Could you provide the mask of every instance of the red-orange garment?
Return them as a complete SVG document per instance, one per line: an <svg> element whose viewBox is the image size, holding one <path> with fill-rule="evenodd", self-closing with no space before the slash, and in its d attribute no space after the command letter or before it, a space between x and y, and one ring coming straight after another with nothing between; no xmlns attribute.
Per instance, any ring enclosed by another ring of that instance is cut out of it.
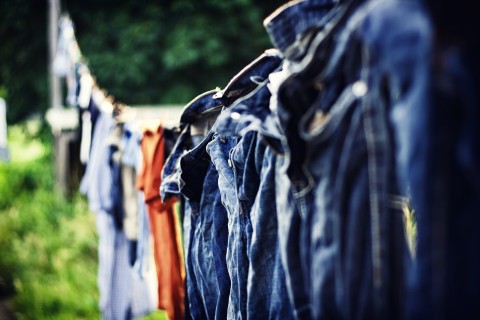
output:
<svg viewBox="0 0 480 320"><path fill-rule="evenodd" d="M143 158L143 163L137 181L137 189L144 191L150 223L150 227L154 242L154 252L158 282L158 294L159 298L158 305L159 309L165 310L171 320L183 319L184 313L184 285L185 275L183 257L177 240L178 234L173 206L177 200L172 199L162 203L159 193L159 189L161 181L161 173L165 160L163 128L159 125L155 130L144 130L141 146Z"/></svg>

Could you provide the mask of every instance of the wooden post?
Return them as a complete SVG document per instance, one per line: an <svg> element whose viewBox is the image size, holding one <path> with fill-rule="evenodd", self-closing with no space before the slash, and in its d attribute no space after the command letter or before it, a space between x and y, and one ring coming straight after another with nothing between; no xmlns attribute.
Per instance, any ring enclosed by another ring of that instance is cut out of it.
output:
<svg viewBox="0 0 480 320"><path fill-rule="evenodd" d="M53 71L53 64L55 57L57 48L58 36L58 26L60 10L60 5L59 0L49 0L49 12L48 16L49 20L48 29L49 57L48 66L49 66L50 86L50 108L53 110L57 110L61 111L62 107L62 97L60 79ZM53 132L55 142L54 147L54 157L55 177L56 187L66 196L69 192L69 181L68 177L69 167L69 139L61 129L55 129Z"/></svg>
<svg viewBox="0 0 480 320"><path fill-rule="evenodd" d="M62 108L60 78L53 73L53 63L55 56L57 48L58 34L58 23L59 19L60 5L59 0L49 0L49 24L48 31L49 39L48 37L49 45L49 63L50 85L50 97L51 101L50 106L53 108Z"/></svg>
<svg viewBox="0 0 480 320"><path fill-rule="evenodd" d="M53 108L47 111L46 119L52 130L55 140L55 155L54 159L56 188L62 193L67 196L72 194L78 187L80 177L82 168L79 159L79 152L78 113L76 109L72 108L65 108L55 109Z"/></svg>

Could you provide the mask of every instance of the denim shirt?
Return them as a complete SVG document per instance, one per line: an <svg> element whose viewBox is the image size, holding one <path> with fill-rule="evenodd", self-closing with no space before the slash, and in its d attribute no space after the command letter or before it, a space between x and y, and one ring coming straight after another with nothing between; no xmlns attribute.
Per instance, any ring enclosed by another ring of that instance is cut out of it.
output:
<svg viewBox="0 0 480 320"><path fill-rule="evenodd" d="M185 106L181 117L179 129L180 133L178 138L171 152L165 162L162 172L162 182L160 188L160 192L161 196L164 201L170 196L180 194L181 183L180 174L180 159L186 152L189 149L196 145L192 142L191 127L196 121L201 121L202 118L220 112L223 105L212 97L219 91L217 90L211 90L200 95L195 98Z"/></svg>
<svg viewBox="0 0 480 320"><path fill-rule="evenodd" d="M199 232L206 231L207 239L211 239L211 229L201 225L199 217L199 203L202 193L198 192L189 193L187 188L200 185L202 191L203 180L207 174L204 168L198 171L192 170L193 174L200 173L200 177L195 175L193 181L182 178L188 176L188 166L182 169L181 163L188 158L184 158L191 154L189 150L195 147L205 138L201 135L192 135L192 126L206 118L214 115L220 111L222 107L221 103L215 100L213 96L219 90L212 90L198 96L185 106L180 123L180 134L165 163L162 172L162 182L160 188L160 193L163 200L173 195L181 195L183 189L184 216L183 225L185 261L187 277L186 276L187 307L193 319L215 319L218 297L218 285L214 266L211 258L205 260L203 256L196 256L195 252L205 252L207 256L212 257L210 241L201 241ZM206 273L197 273L203 270L201 266L205 266Z"/></svg>
<svg viewBox="0 0 480 320"><path fill-rule="evenodd" d="M410 275L408 301L409 319L475 319L480 317L478 300L480 296L478 272L480 261L478 250L480 239L478 231L479 217L480 180L479 85L478 43L476 34L472 39L476 44L477 48L468 44L468 36L479 23L467 18L476 12L465 12L465 6L472 6L473 3L432 4L433 20L417 48L417 72L407 82L409 95L398 108L393 119L398 134L399 156L399 170L403 178L403 186L409 188L416 217L418 238L415 266ZM455 34L458 20L469 22L461 30L461 34ZM435 21L444 9L443 19Z"/></svg>
<svg viewBox="0 0 480 320"><path fill-rule="evenodd" d="M306 42L302 38L308 35L309 31L323 25L329 20L333 10L342 1L338 0L302 0L300 1L291 1L279 8L264 20L264 25L275 47L280 50L286 59L296 60L304 54Z"/></svg>
<svg viewBox="0 0 480 320"><path fill-rule="evenodd" d="M187 271L190 275L190 281L186 280L189 292L198 302L189 302L192 313L208 318L219 318L232 317L237 314L236 308L239 304L235 298L239 292L237 284L239 278L226 267L231 266L235 257L227 252L227 245L231 223L229 223L227 213L227 203L224 198L225 193L220 190L219 183L225 171L218 171L217 163L211 162L219 160L224 157L211 157L206 151L211 142L215 141L224 148L227 155L239 140L215 135L217 122L212 129L201 142L192 149L184 152L179 158L178 173L178 188L186 199L186 215L190 213L190 228L187 252ZM256 59L236 75L222 91L216 93L211 101L203 101L203 106L199 105L200 109L210 105L227 104L237 100L257 87L259 82L265 79L271 71L277 67L281 60L276 50L269 50ZM190 116L198 114L189 111L189 115L182 117L183 124L191 121ZM247 273L241 280L242 292L246 291L246 283ZM241 267L248 269L248 259L246 263L240 263ZM246 252L246 246L241 251L245 256ZM184 136L189 134L186 128ZM216 288L215 292L210 290ZM242 310L246 310L246 305ZM204 257L213 257L208 259Z"/></svg>
<svg viewBox="0 0 480 320"><path fill-rule="evenodd" d="M277 69L282 60L281 53L275 49L268 49L262 54L245 67L231 79L224 89L215 94L214 98L222 102L226 106L230 106L234 104L236 100L241 99L253 91L259 86L261 82L265 81L270 73Z"/></svg>
<svg viewBox="0 0 480 320"><path fill-rule="evenodd" d="M398 1L369 1L362 5L357 2L343 11L335 21L336 25L327 26L315 35L305 56L279 90L279 119L286 133L286 161L284 165L304 226L299 237L302 244L302 265L305 270L313 318L401 318L404 307L402 303L405 292L405 269L409 260L406 248L402 222L402 194L398 189L393 130L390 118L398 103L405 97L402 86L416 56L412 48L423 40L428 28L425 15L418 4ZM405 24L404 18L408 16L411 23Z"/></svg>
<svg viewBox="0 0 480 320"><path fill-rule="evenodd" d="M228 213L229 233L227 255L227 264L232 283L228 313L228 318L241 318L254 319L258 318L281 319L293 319L293 313L287 292L285 274L281 260L278 240L274 185L275 175L275 158L268 148L259 132L267 133L273 140L280 136L268 128L270 92L268 88L268 74L264 72L262 77L263 81L257 85L256 89L234 101L219 117L215 125L216 136L206 147L220 175L218 182L224 205ZM279 58L274 68L270 68L269 73L276 71L281 66Z"/></svg>

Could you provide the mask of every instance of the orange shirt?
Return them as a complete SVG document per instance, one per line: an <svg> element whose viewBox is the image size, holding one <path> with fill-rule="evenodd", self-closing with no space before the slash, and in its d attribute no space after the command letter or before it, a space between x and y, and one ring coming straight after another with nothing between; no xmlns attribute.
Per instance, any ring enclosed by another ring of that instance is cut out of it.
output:
<svg viewBox="0 0 480 320"><path fill-rule="evenodd" d="M159 125L154 130L148 129L144 131L141 146L143 158L143 163L137 181L137 188L144 192L149 216L151 232L154 240L154 251L158 281L159 308L167 311L168 315L171 320L183 319L184 313L184 288L185 274L183 256L181 249L179 226L175 217L174 208L177 199L173 198L162 203L159 192L161 180L161 173L165 160L163 128Z"/></svg>

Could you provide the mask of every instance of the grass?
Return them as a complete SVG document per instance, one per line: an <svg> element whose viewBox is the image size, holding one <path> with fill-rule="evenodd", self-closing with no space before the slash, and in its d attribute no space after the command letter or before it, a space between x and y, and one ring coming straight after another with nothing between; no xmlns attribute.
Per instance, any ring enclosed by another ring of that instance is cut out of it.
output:
<svg viewBox="0 0 480 320"><path fill-rule="evenodd" d="M69 201L65 200L60 193L55 190L53 174L52 143L48 132L39 133L37 124L29 123L9 128L9 146L11 154L11 163L0 163L0 253L0 297L13 300L14 317L18 319L92 319L99 318L98 303L98 291L96 282L97 262L97 239L93 214L89 214L86 202L77 194Z"/></svg>

